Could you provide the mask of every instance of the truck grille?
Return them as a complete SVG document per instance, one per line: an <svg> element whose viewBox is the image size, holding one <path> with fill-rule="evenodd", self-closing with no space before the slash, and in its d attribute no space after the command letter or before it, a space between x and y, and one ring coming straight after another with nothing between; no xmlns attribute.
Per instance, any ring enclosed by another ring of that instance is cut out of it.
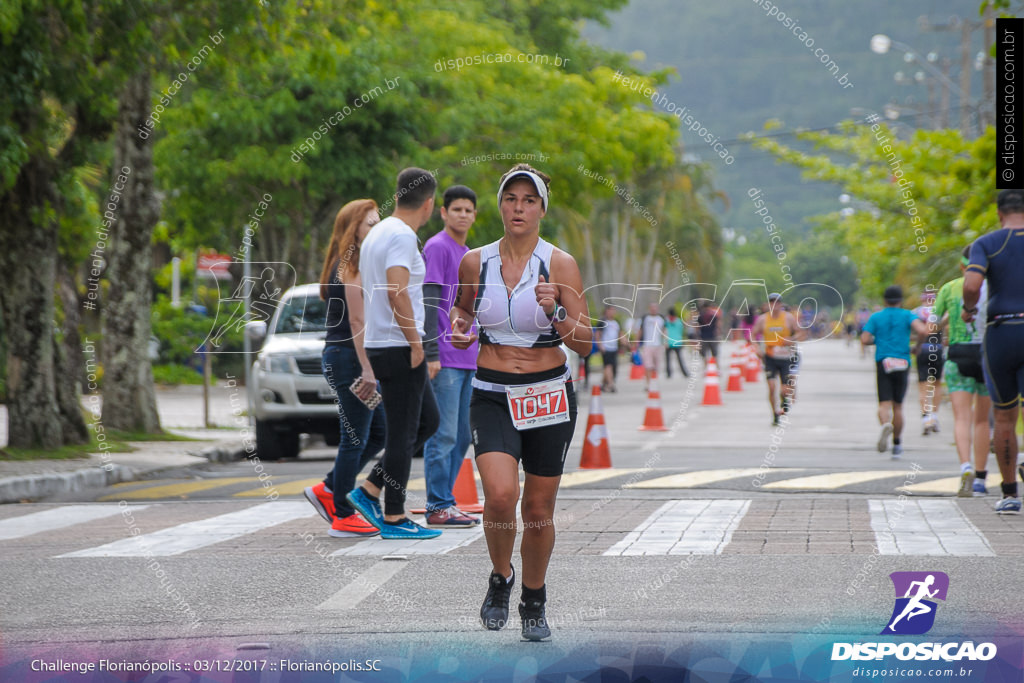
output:
<svg viewBox="0 0 1024 683"><path fill-rule="evenodd" d="M303 404L312 405L326 405L335 403L335 398L321 398L316 391L299 391L297 393L299 402Z"/></svg>
<svg viewBox="0 0 1024 683"><path fill-rule="evenodd" d="M299 372L308 375L322 375L321 359L318 355L313 357L300 357L295 359Z"/></svg>

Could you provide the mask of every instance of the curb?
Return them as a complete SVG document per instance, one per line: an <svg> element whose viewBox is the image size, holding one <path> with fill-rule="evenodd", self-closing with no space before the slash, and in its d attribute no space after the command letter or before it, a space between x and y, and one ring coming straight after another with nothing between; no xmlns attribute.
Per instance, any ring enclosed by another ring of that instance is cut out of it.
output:
<svg viewBox="0 0 1024 683"><path fill-rule="evenodd" d="M0 478L0 504L16 503L24 501L34 501L59 494L76 492L90 488L100 488L119 483L138 480L174 466L129 467L125 465L109 463L70 471ZM247 450L240 446L221 443L188 453L215 463L233 462L245 459Z"/></svg>
<svg viewBox="0 0 1024 683"><path fill-rule="evenodd" d="M230 447L222 446L212 446L192 454L194 455L205 458L212 463L219 463L234 462L242 460L246 458L246 449L242 447Z"/></svg>
<svg viewBox="0 0 1024 683"><path fill-rule="evenodd" d="M134 480L137 474L130 468L120 465L111 465L107 467L90 467L67 472L9 477L0 480L0 504L19 502L25 500L33 500L62 493L74 492L91 487L102 487L121 482Z"/></svg>

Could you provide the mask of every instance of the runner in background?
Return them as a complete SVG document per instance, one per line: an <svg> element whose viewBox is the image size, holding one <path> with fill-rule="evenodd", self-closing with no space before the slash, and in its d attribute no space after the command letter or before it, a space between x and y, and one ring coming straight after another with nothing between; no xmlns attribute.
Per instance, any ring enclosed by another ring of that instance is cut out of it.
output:
<svg viewBox="0 0 1024 683"><path fill-rule="evenodd" d="M771 410L773 425L779 425L781 415L788 412L793 394L793 385L791 379L792 367L796 360L796 341L805 337L805 332L799 326L793 314L783 309L781 294L771 293L768 297L765 313L759 317L752 330L753 339L760 341L758 353L764 365L768 388L768 397Z"/></svg>
<svg viewBox="0 0 1024 683"><path fill-rule="evenodd" d="M912 331L923 337L927 332L927 327L913 312L900 307L903 297L902 287L892 284L884 292L885 308L873 314L866 323L861 336L862 343L866 346L875 345L876 381L879 405L878 418L882 428L877 444L878 452L887 451L890 435L892 439L892 457L897 460L903 452L901 437L904 424L902 405L906 393L910 359L910 337Z"/></svg>
<svg viewBox="0 0 1024 683"><path fill-rule="evenodd" d="M667 343L665 350L666 377L671 379L672 365L671 359L674 354L684 378L690 376L682 356L683 344L685 337L683 321L678 317L675 306L668 308L668 315L664 325Z"/></svg>
<svg viewBox="0 0 1024 683"><path fill-rule="evenodd" d="M995 511L1000 514L1020 514L1021 505L1015 473L1019 448L1016 426L1020 418L1024 376L1024 253L1024 189L1002 190L997 196L997 208L1001 228L977 239L972 246L963 288L963 321L972 323L978 315L982 281L988 285L987 317L983 345L983 355L986 384L993 403L995 419L994 445L1002 477L1002 498L996 505Z"/></svg>
<svg viewBox="0 0 1024 683"><path fill-rule="evenodd" d="M602 392L618 392L616 387L618 358L622 335L622 330L615 317L615 307L607 306L604 312L604 316L595 327L595 336L602 357L603 367L603 373Z"/></svg>
<svg viewBox="0 0 1024 683"><path fill-rule="evenodd" d="M645 370L645 390L649 390L651 380L657 376L662 356L662 349L665 342L665 320L659 313L657 303L650 303L647 313L639 322L639 336L634 348L640 352Z"/></svg>
<svg viewBox="0 0 1024 683"><path fill-rule="evenodd" d="M700 310L697 316L697 325L699 329L701 354L706 364L709 357L714 357L717 363L718 358L719 330L721 313L710 301L703 301L700 306Z"/></svg>
<svg viewBox="0 0 1024 683"><path fill-rule="evenodd" d="M856 333L860 346L860 356L862 359L866 357L866 351L867 347L862 340L862 333L866 324L872 313L867 305L862 304L859 308L856 315L856 324L857 326Z"/></svg>
<svg viewBox="0 0 1024 683"><path fill-rule="evenodd" d="M961 469L961 482L957 496L987 495L986 479L990 440L988 420L991 407L991 401L984 381L981 354L984 326L977 322L986 318L986 288L983 282L976 321L965 323L961 317L964 277L962 276L941 286L936 297L932 313L937 320L932 326L945 328L949 349L944 366L944 372L954 414L954 436ZM970 244L963 249L960 268L963 275L969 262ZM970 466L973 441L974 467Z"/></svg>
<svg viewBox="0 0 1024 683"><path fill-rule="evenodd" d="M941 381L943 368L942 341L941 333L931 323L935 322L932 310L936 295L935 291L927 290L921 294L922 305L914 309L914 314L932 330L917 342L915 349L915 362L917 370L919 399L922 417L922 435L940 431L937 413L942 397Z"/></svg>

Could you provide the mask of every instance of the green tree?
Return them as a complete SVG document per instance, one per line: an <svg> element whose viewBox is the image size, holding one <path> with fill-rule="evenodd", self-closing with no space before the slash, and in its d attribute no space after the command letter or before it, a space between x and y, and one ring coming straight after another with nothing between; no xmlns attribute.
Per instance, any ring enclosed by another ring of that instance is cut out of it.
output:
<svg viewBox="0 0 1024 683"><path fill-rule="evenodd" d="M116 90L124 75L109 59L121 39L117 3L50 2L45 4L15 0L0 11L0 110L0 280L0 301L7 338L7 380L10 446L54 448L64 444L85 442L88 436L72 383L63 380L71 374L53 322L59 318L54 285L58 281L60 229L63 224L82 235L85 218L79 211L87 207L78 170L87 164L97 145L109 135L114 109L107 93Z"/></svg>
<svg viewBox="0 0 1024 683"><path fill-rule="evenodd" d="M979 192L979 188L995 188L994 130L990 127L976 140L965 140L957 130L916 131L909 140L899 140L882 122L869 125L844 124L840 133L808 133L797 136L823 153L809 153L767 137L757 140L754 145L771 153L780 161L799 167L805 178L839 184L853 198L852 211L831 213L813 218L821 232L841 245L856 267L865 294L878 298L887 284L897 282L910 289L923 289L927 284L938 285L956 272L956 264L963 246L996 226L993 189Z"/></svg>
<svg viewBox="0 0 1024 683"><path fill-rule="evenodd" d="M335 211L347 200L368 195L389 209L396 168L414 164L437 171L440 187L457 182L476 188L482 197L472 243L483 243L501 236L500 217L490 195L501 173L523 156L553 176L552 208L544 224L545 236L579 254L589 265L587 284L622 278L647 280L656 266L664 277L676 272L666 242L677 243L692 271L711 273L721 253L718 229L708 206L714 196L706 169L679 164L675 143L679 120L653 110L647 98L616 83L612 67L631 73L625 55L606 53L579 40L579 19L598 18L623 2L519 2L506 6L474 0L450 9L433 9L406 0L384 6L348 4L325 15L320 7L268 27L266 59L227 66L217 82L194 92L189 102L168 114L168 135L157 144L158 169L170 196L167 217L187 246L209 245L237 254L247 223L254 236L254 260L289 262L303 282L316 277ZM256 221L252 209L266 196L272 197L270 210ZM596 182L588 171L612 179L612 186ZM636 200L630 205L614 193L618 187ZM658 229L636 209L639 204L659 223ZM633 270L610 267L612 256ZM650 75L653 84L666 74Z"/></svg>

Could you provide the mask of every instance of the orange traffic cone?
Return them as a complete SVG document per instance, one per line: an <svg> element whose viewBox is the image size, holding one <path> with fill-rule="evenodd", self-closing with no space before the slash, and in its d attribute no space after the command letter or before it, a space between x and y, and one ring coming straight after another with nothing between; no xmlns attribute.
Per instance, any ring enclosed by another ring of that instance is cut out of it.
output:
<svg viewBox="0 0 1024 683"><path fill-rule="evenodd" d="M608 433L604 418L600 400L601 391L599 386L593 386L592 391L592 397L579 469L602 469L611 467L610 449L608 439Z"/></svg>
<svg viewBox="0 0 1024 683"><path fill-rule="evenodd" d="M742 374L740 357L738 352L734 351L731 357L730 372L726 392L737 392L742 391Z"/></svg>
<svg viewBox="0 0 1024 683"><path fill-rule="evenodd" d="M453 488L453 492L457 508L464 512L471 513L482 513L484 508L478 497L472 459L468 454L463 460ZM410 512L414 514L426 514L426 508L422 507L410 508Z"/></svg>
<svg viewBox="0 0 1024 683"><path fill-rule="evenodd" d="M745 381L749 383L757 382L759 373L760 363L757 353L752 344L746 345L746 352Z"/></svg>
<svg viewBox="0 0 1024 683"><path fill-rule="evenodd" d="M667 431L664 421L663 416L659 393L656 382L652 379L650 383L644 420L642 425L638 429L642 431Z"/></svg>
<svg viewBox="0 0 1024 683"><path fill-rule="evenodd" d="M715 405L723 405L721 398L719 380L716 361L713 355L708 358L705 380L704 394L702 404L706 406Z"/></svg>
<svg viewBox="0 0 1024 683"><path fill-rule="evenodd" d="M463 460L453 488L453 492L457 508L468 513L482 513L484 509L478 497L473 460L468 454Z"/></svg>
<svg viewBox="0 0 1024 683"><path fill-rule="evenodd" d="M630 376L629 379L632 380L639 380L644 378L645 374L645 367L641 364L639 365L635 364L631 364Z"/></svg>

